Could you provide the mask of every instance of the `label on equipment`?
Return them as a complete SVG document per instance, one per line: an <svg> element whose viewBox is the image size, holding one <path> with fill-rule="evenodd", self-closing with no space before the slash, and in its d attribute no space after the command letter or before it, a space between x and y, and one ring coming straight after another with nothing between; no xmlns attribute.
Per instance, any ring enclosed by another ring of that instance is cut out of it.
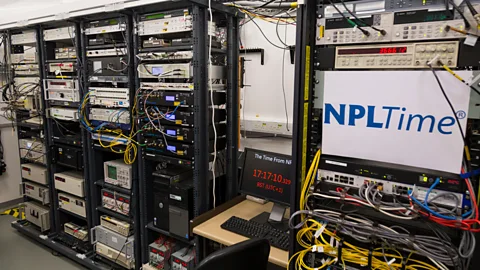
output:
<svg viewBox="0 0 480 270"><path fill-rule="evenodd" d="M181 197L176 195L171 194L169 195L170 199L174 199L175 200L180 201L183 199Z"/></svg>

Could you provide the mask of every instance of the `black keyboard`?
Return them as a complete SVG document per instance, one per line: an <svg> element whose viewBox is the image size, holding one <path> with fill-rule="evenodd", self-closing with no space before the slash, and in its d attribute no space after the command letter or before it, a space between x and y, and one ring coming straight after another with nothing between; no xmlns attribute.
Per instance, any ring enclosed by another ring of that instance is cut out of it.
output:
<svg viewBox="0 0 480 270"><path fill-rule="evenodd" d="M272 225L266 224L262 224L252 221L247 220L234 216L233 216L221 225L221 228L238 234L250 238L264 238L269 240L271 246L284 250L288 251L289 233L276 229Z"/></svg>

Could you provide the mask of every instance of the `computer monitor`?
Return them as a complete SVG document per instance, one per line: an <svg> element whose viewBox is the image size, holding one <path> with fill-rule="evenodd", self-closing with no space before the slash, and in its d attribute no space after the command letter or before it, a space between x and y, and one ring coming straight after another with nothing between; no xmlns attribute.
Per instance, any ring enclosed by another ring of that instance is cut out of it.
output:
<svg viewBox="0 0 480 270"><path fill-rule="evenodd" d="M262 223L283 223L282 229L288 228L287 222L283 217L290 201L290 193L292 181L292 160L291 156L249 148L245 148L244 153L244 161L242 173L240 189L241 193L268 200L275 203L270 214L266 212L252 219L253 220Z"/></svg>

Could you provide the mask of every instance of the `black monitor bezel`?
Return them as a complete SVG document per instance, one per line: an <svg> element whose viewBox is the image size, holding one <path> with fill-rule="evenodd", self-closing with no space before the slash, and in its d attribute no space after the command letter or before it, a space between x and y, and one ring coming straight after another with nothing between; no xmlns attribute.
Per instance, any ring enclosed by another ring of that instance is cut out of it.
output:
<svg viewBox="0 0 480 270"><path fill-rule="evenodd" d="M288 196L287 197L288 203L265 197L266 196L259 196L259 195L252 192L249 192L242 189L243 185L244 177L245 169L244 171L245 165L247 161L247 153L251 151L254 152L258 152L280 156L287 157L293 161L293 159L291 155L287 155L275 152L261 150L259 149L249 148L245 147L243 152L244 158L243 162L239 186L239 192L242 194L253 196L259 198L289 207L290 207L290 197L291 189ZM290 179L292 179L292 184L288 187L292 187L290 186L296 183L295 182L291 176Z"/></svg>

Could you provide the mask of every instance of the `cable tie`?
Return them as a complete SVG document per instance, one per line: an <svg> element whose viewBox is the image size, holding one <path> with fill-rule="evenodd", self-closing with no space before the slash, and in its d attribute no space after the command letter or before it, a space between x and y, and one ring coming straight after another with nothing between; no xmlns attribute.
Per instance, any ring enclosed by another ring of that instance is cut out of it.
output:
<svg viewBox="0 0 480 270"><path fill-rule="evenodd" d="M462 225L462 219L461 215L457 215L456 219L455 220L455 228L460 228Z"/></svg>
<svg viewBox="0 0 480 270"><path fill-rule="evenodd" d="M323 223L323 224L316 232L314 236L316 238L317 238L322 234L325 229L326 225L326 223Z"/></svg>
<svg viewBox="0 0 480 270"><path fill-rule="evenodd" d="M388 267L389 266L394 263L396 259L394 258L393 258L388 262L387 263Z"/></svg>
<svg viewBox="0 0 480 270"><path fill-rule="evenodd" d="M316 252L317 251L317 247L318 246L314 245L312 247L312 252Z"/></svg>

